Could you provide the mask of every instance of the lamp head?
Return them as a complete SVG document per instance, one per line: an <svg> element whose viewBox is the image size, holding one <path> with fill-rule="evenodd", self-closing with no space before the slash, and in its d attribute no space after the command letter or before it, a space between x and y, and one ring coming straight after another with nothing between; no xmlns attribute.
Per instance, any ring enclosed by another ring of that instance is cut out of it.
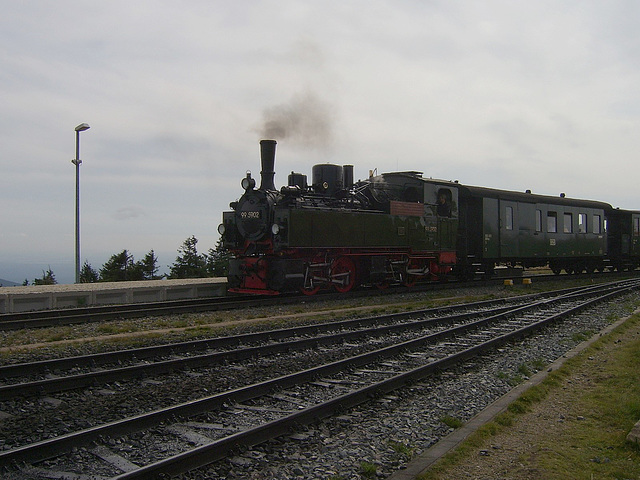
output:
<svg viewBox="0 0 640 480"><path fill-rule="evenodd" d="M84 131L90 128L90 126L86 123L82 123L75 127L75 131L77 132Z"/></svg>

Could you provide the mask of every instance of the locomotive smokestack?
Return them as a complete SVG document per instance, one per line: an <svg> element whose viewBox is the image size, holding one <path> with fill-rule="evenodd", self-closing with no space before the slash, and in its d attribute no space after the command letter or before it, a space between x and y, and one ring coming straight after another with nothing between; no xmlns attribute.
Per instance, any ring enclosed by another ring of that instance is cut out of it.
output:
<svg viewBox="0 0 640 480"><path fill-rule="evenodd" d="M275 190L274 180L275 170L274 172L276 141L274 140L260 140L261 154L261 165L262 169L261 174L261 181L260 190Z"/></svg>

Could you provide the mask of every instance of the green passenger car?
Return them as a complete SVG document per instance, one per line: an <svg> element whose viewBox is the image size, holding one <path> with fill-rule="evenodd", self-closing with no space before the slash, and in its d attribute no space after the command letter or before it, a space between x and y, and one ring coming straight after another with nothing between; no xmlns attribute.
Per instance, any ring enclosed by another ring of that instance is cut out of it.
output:
<svg viewBox="0 0 640 480"><path fill-rule="evenodd" d="M572 199L563 196L555 197L466 186L460 186L460 201L464 216L461 220L458 248L460 270L468 272L481 271L490 272L498 262L509 265L521 265L525 267L548 266L557 273L563 269L569 272L591 271L604 268L604 259L607 252L607 238L605 234L605 212L611 211L611 206L602 202Z"/></svg>
<svg viewBox="0 0 640 480"><path fill-rule="evenodd" d="M640 267L640 212L617 209L613 209L608 214L608 236L609 240L608 251L612 264L611 267L620 270L631 270Z"/></svg>

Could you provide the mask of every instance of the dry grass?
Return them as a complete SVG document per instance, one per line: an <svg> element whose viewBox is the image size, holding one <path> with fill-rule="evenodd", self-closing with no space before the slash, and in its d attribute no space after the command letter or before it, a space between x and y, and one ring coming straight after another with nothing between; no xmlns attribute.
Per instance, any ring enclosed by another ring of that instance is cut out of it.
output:
<svg viewBox="0 0 640 480"><path fill-rule="evenodd" d="M548 480L583 479L640 479L640 447L626 442L626 435L640 418L640 317L638 313L608 336L601 339L578 356L570 360L539 385L528 390L502 414L467 439L460 448L446 456L427 473L418 478L425 480L505 478L513 480L527 480L531 478L543 478Z"/></svg>

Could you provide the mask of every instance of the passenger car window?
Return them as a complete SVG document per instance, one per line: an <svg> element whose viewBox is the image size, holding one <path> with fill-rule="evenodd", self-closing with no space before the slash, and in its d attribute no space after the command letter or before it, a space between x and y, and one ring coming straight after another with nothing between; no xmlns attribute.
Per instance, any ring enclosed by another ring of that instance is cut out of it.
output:
<svg viewBox="0 0 640 480"><path fill-rule="evenodd" d="M586 233L587 231L587 215L583 213L580 213L578 217L578 232L581 233Z"/></svg>
<svg viewBox="0 0 640 480"><path fill-rule="evenodd" d="M563 228L563 232L566 233L572 233L573 231L573 226L572 221L573 215L570 213L564 213Z"/></svg>
<svg viewBox="0 0 640 480"><path fill-rule="evenodd" d="M542 211L540 210L536 210L536 232L542 232Z"/></svg>
<svg viewBox="0 0 640 480"><path fill-rule="evenodd" d="M513 230L513 207L507 205L505 214L506 220L506 227L505 225L506 230Z"/></svg>
<svg viewBox="0 0 640 480"><path fill-rule="evenodd" d="M599 215L594 215L593 218L593 233L596 234L600 234L601 232L601 216Z"/></svg>
<svg viewBox="0 0 640 480"><path fill-rule="evenodd" d="M547 213L547 232L550 233L556 233L557 231L557 212L551 212L551 211Z"/></svg>

